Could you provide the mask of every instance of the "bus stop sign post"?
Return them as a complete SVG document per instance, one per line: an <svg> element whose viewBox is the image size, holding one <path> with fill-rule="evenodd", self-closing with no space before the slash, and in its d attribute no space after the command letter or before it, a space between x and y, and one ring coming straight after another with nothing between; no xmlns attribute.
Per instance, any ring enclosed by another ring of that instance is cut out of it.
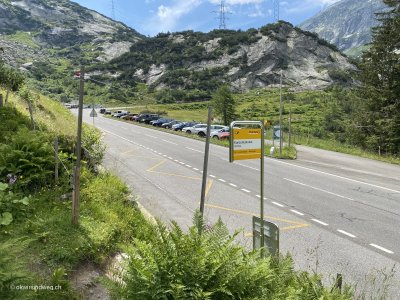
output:
<svg viewBox="0 0 400 300"><path fill-rule="evenodd" d="M230 124L230 162L232 163L236 160L255 159L259 158L261 163L260 186L260 217L261 221L260 228L260 245L265 245L264 238L264 150L265 146L264 139L265 130L263 121L235 121ZM247 128L239 128L235 126L247 126ZM261 256L264 257L264 251L261 249Z"/></svg>

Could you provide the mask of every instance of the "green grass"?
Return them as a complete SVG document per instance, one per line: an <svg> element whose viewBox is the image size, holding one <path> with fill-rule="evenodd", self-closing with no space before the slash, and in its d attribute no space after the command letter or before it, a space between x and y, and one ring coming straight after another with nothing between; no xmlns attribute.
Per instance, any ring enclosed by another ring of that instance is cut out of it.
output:
<svg viewBox="0 0 400 300"><path fill-rule="evenodd" d="M385 155L379 155L376 148L376 153L372 153L355 146L349 145L338 141L335 137L335 133L324 131L325 122L324 115L329 111L332 101L337 101L336 97L341 97L339 92L338 96L335 91L328 90L322 91L307 91L295 93L290 93L284 89L283 94L283 118L284 138L287 143L289 110L292 112L292 120L293 144L297 144L364 157L395 164L400 164L400 158L395 156ZM234 94L238 116L237 120L268 120L272 126L279 124L279 90L275 89L256 89L240 94ZM185 121L191 121L206 122L207 116L207 108L208 102L195 103L175 104L129 106L131 112L139 113L143 111L163 112L165 116ZM288 157L294 158L293 150L292 153L287 153ZM271 129L268 129L267 137L271 137ZM214 122L219 124L218 118L214 118ZM287 99L292 98L291 104Z"/></svg>
<svg viewBox="0 0 400 300"><path fill-rule="evenodd" d="M11 41L19 42L24 44L28 46L36 49L40 48L39 44L34 41L32 34L30 34L27 32L26 32L19 31L12 35L7 35L5 38Z"/></svg>

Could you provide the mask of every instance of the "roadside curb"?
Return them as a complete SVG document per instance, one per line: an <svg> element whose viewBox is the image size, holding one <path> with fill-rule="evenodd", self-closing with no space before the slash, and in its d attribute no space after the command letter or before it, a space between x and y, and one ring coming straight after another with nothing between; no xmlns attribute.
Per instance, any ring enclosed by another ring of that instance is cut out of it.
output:
<svg viewBox="0 0 400 300"><path fill-rule="evenodd" d="M137 206L137 207L146 219L153 224L157 224L156 218L138 201L136 200L135 202Z"/></svg>

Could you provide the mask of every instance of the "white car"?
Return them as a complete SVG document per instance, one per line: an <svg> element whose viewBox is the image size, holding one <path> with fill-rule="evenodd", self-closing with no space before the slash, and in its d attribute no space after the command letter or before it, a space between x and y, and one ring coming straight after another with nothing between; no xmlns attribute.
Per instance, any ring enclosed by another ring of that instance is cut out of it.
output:
<svg viewBox="0 0 400 300"><path fill-rule="evenodd" d="M206 127L197 129L195 129L193 133L198 135L202 137L205 137L207 132L207 125ZM210 132L218 131L219 130L229 128L229 127L222 125L211 125L210 128Z"/></svg>
<svg viewBox="0 0 400 300"><path fill-rule="evenodd" d="M197 135L197 132L201 129L203 129L207 127L207 124L198 124L190 127L184 127L182 130L182 132L185 132L189 134L192 134L196 132Z"/></svg>

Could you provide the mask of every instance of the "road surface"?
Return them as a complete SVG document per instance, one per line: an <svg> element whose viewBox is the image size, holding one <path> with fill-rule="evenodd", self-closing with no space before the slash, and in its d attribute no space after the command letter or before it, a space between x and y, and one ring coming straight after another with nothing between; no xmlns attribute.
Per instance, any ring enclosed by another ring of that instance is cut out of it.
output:
<svg viewBox="0 0 400 300"><path fill-rule="evenodd" d="M322 150L299 147L299 159L295 161L280 160L265 158L265 218L277 224L281 232L281 253L289 252L293 255L297 268L322 273L327 283L332 282L337 273L343 274L345 282L357 283L357 292L369 294L378 299L384 293L382 280L389 285L388 299L400 299L400 246L400 167L367 159ZM99 116L94 123L104 134L104 141L107 146L105 165L123 179L140 198L141 204L155 216L165 221L175 220L184 227L190 226L194 212L199 206L204 147L203 142ZM214 223L220 216L232 232L241 228L240 242L250 248L252 244L252 215L259 215L260 199L260 160L251 160L229 163L227 148L211 145L207 188L206 215L208 222ZM84 120L91 124L90 111L85 111Z"/></svg>

